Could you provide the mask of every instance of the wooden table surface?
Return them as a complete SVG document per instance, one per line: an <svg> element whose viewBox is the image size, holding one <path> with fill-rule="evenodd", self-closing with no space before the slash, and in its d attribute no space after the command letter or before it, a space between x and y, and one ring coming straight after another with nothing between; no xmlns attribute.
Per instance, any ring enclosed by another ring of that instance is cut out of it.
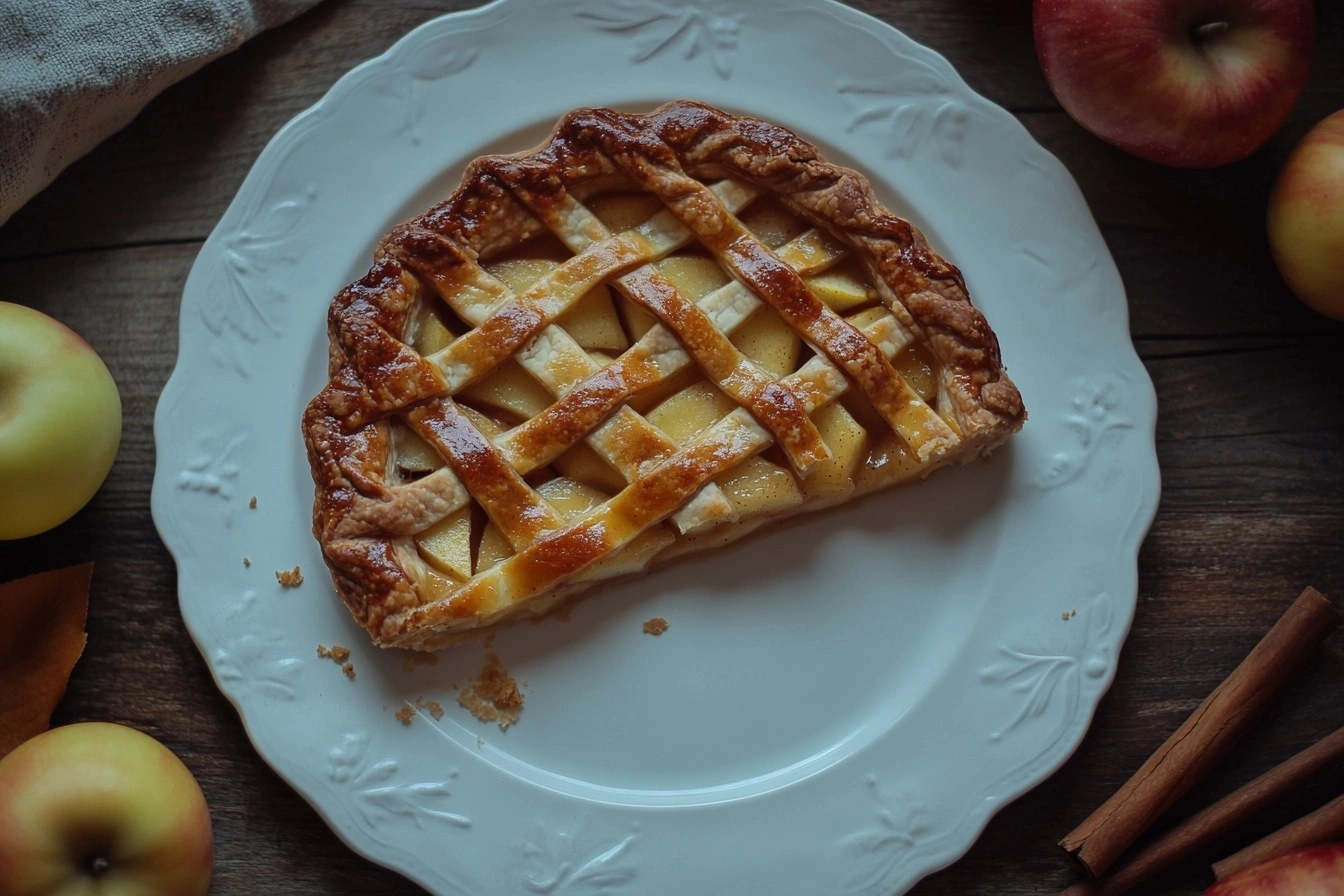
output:
<svg viewBox="0 0 1344 896"><path fill-rule="evenodd" d="M1281 134L1249 160L1213 171L1174 171L1128 157L1086 134L1056 104L1034 60L1027 0L865 0L857 5L946 55L974 89L1010 110L1074 173L1100 225L1129 291L1132 335L1159 394L1157 444L1163 479L1161 506L1141 553L1137 614L1114 681L1080 750L1057 774L1000 812L964 858L916 886L916 894L1051 894L1073 879L1075 869L1053 844L1121 784L1235 665L1307 583L1340 600L1344 590L1344 328L1304 310L1279 281L1264 243L1263 208L1277 168L1310 125L1344 105L1344 3L1320 3L1316 65L1307 91ZM122 390L126 428L117 462L103 490L80 515L47 535L0 545L0 579L90 559L96 561L88 626L89 642L55 720L116 719L150 732L175 750L198 776L212 808L217 842L216 894L395 894L420 892L402 878L353 854L251 749L235 711L217 690L177 611L175 566L156 534L148 509L155 456L151 424L155 403L176 359L179 298L191 263L263 146L286 121L319 99L339 76L431 17L473 4L439 0L391 4L373 0L329 0L296 21L258 38L161 95L130 125L76 164L0 229L0 297L41 308L79 330L105 358ZM1337 635L1247 738L1177 807L1176 816L1212 799L1344 724L1344 636ZM1207 863L1344 789L1343 770L1317 792L1300 795L1141 892L1195 894L1209 882Z"/></svg>

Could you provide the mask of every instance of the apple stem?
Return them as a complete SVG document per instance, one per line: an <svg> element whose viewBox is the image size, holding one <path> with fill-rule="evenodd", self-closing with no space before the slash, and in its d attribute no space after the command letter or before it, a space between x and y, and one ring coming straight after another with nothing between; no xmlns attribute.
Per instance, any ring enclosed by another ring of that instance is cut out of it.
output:
<svg viewBox="0 0 1344 896"><path fill-rule="evenodd" d="M1196 26L1192 31L1192 36L1196 43L1204 43L1225 33L1230 29L1230 24L1226 21L1213 21Z"/></svg>

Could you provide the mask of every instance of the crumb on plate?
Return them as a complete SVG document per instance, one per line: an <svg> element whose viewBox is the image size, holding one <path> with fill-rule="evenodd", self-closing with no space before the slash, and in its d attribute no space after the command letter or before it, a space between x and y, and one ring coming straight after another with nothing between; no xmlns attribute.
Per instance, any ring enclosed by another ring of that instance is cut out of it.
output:
<svg viewBox="0 0 1344 896"><path fill-rule="evenodd" d="M244 555L243 560L243 564L245 568L250 568L251 564L250 558Z"/></svg>
<svg viewBox="0 0 1344 896"><path fill-rule="evenodd" d="M525 700L513 676L503 668L498 654L488 653L483 666L476 676L459 691L457 701L481 722L496 722L502 731L517 722Z"/></svg>
<svg viewBox="0 0 1344 896"><path fill-rule="evenodd" d="M289 588L297 587L302 584L303 578L300 567L296 565L293 569L288 571L282 570L277 570L275 574L277 580L282 587Z"/></svg>
<svg viewBox="0 0 1344 896"><path fill-rule="evenodd" d="M669 626L667 620L661 617L653 617L645 622L642 629L644 633L655 636L659 636L668 630Z"/></svg>
<svg viewBox="0 0 1344 896"><path fill-rule="evenodd" d="M319 642L316 651L318 657L330 659L340 666L346 677L353 680L356 675L354 664L348 661L351 654L350 648L335 645L329 648Z"/></svg>
<svg viewBox="0 0 1344 896"><path fill-rule="evenodd" d="M415 708L408 703L403 703L402 707L397 710L394 717L403 724L409 726L415 715Z"/></svg>
<svg viewBox="0 0 1344 896"><path fill-rule="evenodd" d="M441 704L434 700L418 697L415 702L416 708L426 710L436 721L442 718L444 710Z"/></svg>
<svg viewBox="0 0 1344 896"><path fill-rule="evenodd" d="M338 645L333 645L330 649L321 644L317 645L317 655L322 658L328 658L332 659L339 664L343 664L349 659L351 652L349 648Z"/></svg>
<svg viewBox="0 0 1344 896"><path fill-rule="evenodd" d="M250 509L257 509L257 498L254 494L250 499L249 504Z"/></svg>

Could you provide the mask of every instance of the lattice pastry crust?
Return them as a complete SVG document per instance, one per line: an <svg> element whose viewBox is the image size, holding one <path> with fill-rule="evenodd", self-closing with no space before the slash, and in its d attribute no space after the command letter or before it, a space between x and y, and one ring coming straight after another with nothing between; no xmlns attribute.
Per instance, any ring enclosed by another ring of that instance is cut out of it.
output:
<svg viewBox="0 0 1344 896"><path fill-rule="evenodd" d="M645 116L589 108L567 114L544 145L525 154L477 158L450 199L387 234L366 277L340 291L329 308L330 381L308 407L302 424L316 487L314 527L341 598L378 645L437 649L487 625L540 612L591 584L738 538L761 524L926 475L941 464L978 457L1000 444L1026 419L1020 395L1002 368L996 336L968 299L961 273L931 250L919 230L881 207L862 175L824 161L813 146L781 127L689 102L673 102Z"/></svg>

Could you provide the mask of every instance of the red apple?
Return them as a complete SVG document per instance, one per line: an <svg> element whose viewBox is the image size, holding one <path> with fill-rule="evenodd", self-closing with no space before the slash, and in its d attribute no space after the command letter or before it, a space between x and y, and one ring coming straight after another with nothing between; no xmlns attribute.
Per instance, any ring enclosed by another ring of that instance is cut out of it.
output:
<svg viewBox="0 0 1344 896"><path fill-rule="evenodd" d="M1268 231L1272 253L1280 271L1288 285L1303 302L1322 314L1344 321L1344 110L1340 110L1322 121L1305 136L1284 165L1270 198L1268 209Z"/></svg>
<svg viewBox="0 0 1344 896"><path fill-rule="evenodd" d="M210 817L202 791L189 770L170 750L149 736L123 725L89 722L54 728L25 742L0 760L0 896L203 896L208 891L213 865L213 841Z"/></svg>
<svg viewBox="0 0 1344 896"><path fill-rule="evenodd" d="M1035 45L1048 84L1067 112L1096 136L1150 161L1181 167L1210 167L1241 159L1263 145L1283 123L1307 82L1314 45L1314 6L1312 0L1034 0Z"/></svg>
<svg viewBox="0 0 1344 896"><path fill-rule="evenodd" d="M1205 892L1205 896L1344 896L1344 843L1330 843L1293 851L1246 868L1222 878Z"/></svg>

